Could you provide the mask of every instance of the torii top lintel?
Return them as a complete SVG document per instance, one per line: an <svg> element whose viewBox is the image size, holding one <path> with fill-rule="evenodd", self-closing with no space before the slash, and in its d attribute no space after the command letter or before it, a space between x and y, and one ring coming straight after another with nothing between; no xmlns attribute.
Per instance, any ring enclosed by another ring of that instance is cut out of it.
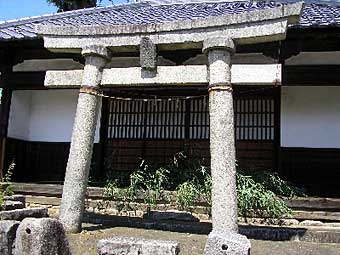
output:
<svg viewBox="0 0 340 255"><path fill-rule="evenodd" d="M37 25L36 32L44 38L44 43L45 47L54 51L69 52L80 52L82 48L92 45L99 45L111 48L117 51L130 51L139 46L142 37L147 37L161 49L198 48L202 48L202 42L208 38L217 37L225 37L232 38L236 44L250 44L281 40L285 39L287 29L289 24L293 24L298 23L302 10L303 2L297 2L282 5L271 9L256 10L242 13L215 17L210 17L184 21L179 21L155 24L129 25L93 26L51 26Z"/></svg>

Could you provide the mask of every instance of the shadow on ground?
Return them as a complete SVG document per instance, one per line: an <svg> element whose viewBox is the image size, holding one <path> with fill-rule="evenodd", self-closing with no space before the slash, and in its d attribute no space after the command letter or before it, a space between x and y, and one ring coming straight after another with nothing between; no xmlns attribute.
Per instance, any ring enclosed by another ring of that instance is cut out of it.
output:
<svg viewBox="0 0 340 255"><path fill-rule="evenodd" d="M85 223L101 224L99 225L91 226L86 230L91 231L102 229L120 227L130 227L142 229L147 229L167 231L180 233L201 234L208 235L212 228L211 222L193 222L165 221L152 221L136 217L107 215L94 213L86 213L84 219ZM303 228L262 226L244 225L240 225L240 233L251 239L262 240L283 241L298 240L306 234L307 229Z"/></svg>

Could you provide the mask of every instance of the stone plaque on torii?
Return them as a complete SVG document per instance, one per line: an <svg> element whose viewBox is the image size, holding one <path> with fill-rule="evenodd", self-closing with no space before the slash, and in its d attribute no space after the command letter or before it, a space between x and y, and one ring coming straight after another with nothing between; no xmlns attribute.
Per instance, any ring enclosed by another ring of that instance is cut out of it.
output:
<svg viewBox="0 0 340 255"><path fill-rule="evenodd" d="M205 254L248 254L250 250L250 241L245 237L238 234L234 126L232 84L276 84L280 82L281 71L280 66L258 66L253 75L242 77L242 71L246 71L247 66L231 69L231 57L238 45L285 40L288 25L297 23L303 6L302 2L286 4L273 8L222 16L159 24L73 27L61 26L37 26L36 31L44 38L44 46L51 51L62 52L81 52L86 60L84 70L58 71L47 71L45 85L51 87L80 87L80 91L73 130L69 158L67 166L60 212L60 219L68 232L80 232L81 226L95 131L101 98L99 95L101 87L154 85L153 86L209 85L210 141L212 185L212 220L213 230L209 235L205 250ZM177 49L196 49L201 47L208 60L208 66L156 66L156 50L173 50L175 55ZM141 67L105 69L106 64L111 60L111 52L124 52L139 49L141 53Z"/></svg>

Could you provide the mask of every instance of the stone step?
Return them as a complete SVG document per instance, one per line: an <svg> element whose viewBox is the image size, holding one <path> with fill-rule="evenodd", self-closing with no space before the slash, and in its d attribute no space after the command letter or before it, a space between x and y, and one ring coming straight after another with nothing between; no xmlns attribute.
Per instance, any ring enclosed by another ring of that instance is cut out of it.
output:
<svg viewBox="0 0 340 255"><path fill-rule="evenodd" d="M332 198L313 198L294 198L285 200L286 204L293 209L293 217L302 220L340 221L340 199ZM39 205L54 206L59 206L60 204L62 192L62 185L52 184L43 184L21 183L14 183L14 190L16 193L25 195L26 203L30 203ZM89 187L88 190L88 196L89 200L87 202L88 206L94 208L101 204L103 204L101 200L103 192L103 188ZM194 208L194 212L201 214L207 214L207 207L201 205ZM119 202L114 201L105 203L105 206L109 208L115 208ZM144 210L146 205L139 203L135 206L139 210ZM175 205L171 205L166 208L169 209L176 209ZM163 210L161 203L157 210Z"/></svg>
<svg viewBox="0 0 340 255"><path fill-rule="evenodd" d="M314 220L329 221L333 221L340 222L340 212L320 211L310 211L294 210L293 213L293 218L300 220Z"/></svg>
<svg viewBox="0 0 340 255"><path fill-rule="evenodd" d="M55 184L46 184L24 183L12 183L13 187L13 191L17 194L30 195L34 195L50 197L57 197L61 198L63 189L63 185ZM103 188L95 187L88 187L87 192L87 196L91 198L102 198L103 196Z"/></svg>
<svg viewBox="0 0 340 255"><path fill-rule="evenodd" d="M291 208L299 210L305 209L303 210L327 211L340 211L340 199L338 198L327 198L311 197L307 197L305 198L294 198L285 200L285 203Z"/></svg>
<svg viewBox="0 0 340 255"><path fill-rule="evenodd" d="M48 217L48 212L47 208L26 208L22 209L19 209L7 211L0 211L0 220L9 220L22 221L23 219L31 217L32 218L39 218Z"/></svg>
<svg viewBox="0 0 340 255"><path fill-rule="evenodd" d="M323 243L340 243L340 227L318 226L284 226L286 227L278 226L250 225L245 224L239 224L239 232L251 239L281 241L299 241ZM136 217L120 217L116 216L92 214L86 213L84 219L85 222L95 224L102 224L109 227L129 227L160 230L186 233L205 234L205 235L209 234L212 228L211 222L158 222L146 220Z"/></svg>
<svg viewBox="0 0 340 255"><path fill-rule="evenodd" d="M285 202L289 207L297 210L301 210L328 211L340 211L340 198L330 198L308 197L303 197L297 198L286 199ZM15 193L19 194L34 195L38 196L55 197L61 197L62 191L63 186L58 184L46 184L24 183L13 183L13 188ZM87 197L93 199L99 199L103 197L104 189L99 187L88 187ZM142 199L142 195L140 198Z"/></svg>

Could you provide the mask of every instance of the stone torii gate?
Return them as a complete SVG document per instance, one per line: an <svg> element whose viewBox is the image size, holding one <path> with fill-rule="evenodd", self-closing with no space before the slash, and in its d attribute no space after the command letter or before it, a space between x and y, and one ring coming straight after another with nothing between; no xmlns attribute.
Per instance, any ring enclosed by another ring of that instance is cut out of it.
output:
<svg viewBox="0 0 340 255"><path fill-rule="evenodd" d="M237 45L260 43L285 39L288 24L298 23L303 3L299 2L262 10L256 10L239 14L159 24L143 25L94 26L78 27L40 26L35 29L44 39L44 44L47 49L57 52L81 52L86 61L84 70L60 71L47 71L45 85L51 87L80 87L80 91L74 124L70 152L66 172L60 212L60 219L68 232L80 232L82 219L97 117L101 98L98 94L101 87L128 86L152 86L209 85L210 138L212 185L212 219L213 229L208 238L205 254L249 254L250 244L247 238L238 234L234 125L232 87L233 79L240 84L273 84L279 77L273 74L272 67L256 70L261 72L249 77L237 76L243 70L231 69L231 57ZM176 54L176 49L196 49L201 47L208 60L208 66L199 65L193 66L156 66L157 50L171 50ZM141 67L104 69L110 58L111 52L124 52L140 50Z"/></svg>

